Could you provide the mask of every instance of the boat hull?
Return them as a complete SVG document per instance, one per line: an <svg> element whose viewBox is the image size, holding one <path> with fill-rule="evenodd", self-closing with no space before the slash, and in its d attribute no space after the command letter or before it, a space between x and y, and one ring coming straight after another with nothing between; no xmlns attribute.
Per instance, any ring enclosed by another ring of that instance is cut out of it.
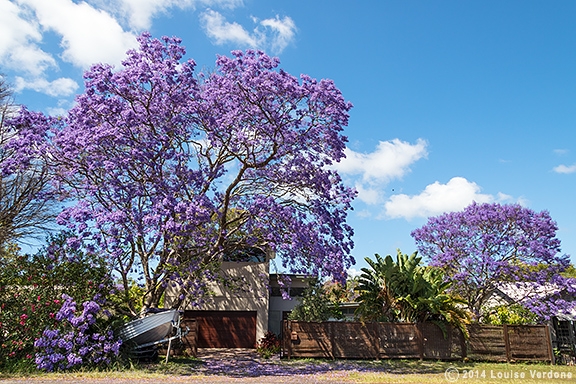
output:
<svg viewBox="0 0 576 384"><path fill-rule="evenodd" d="M152 343L166 339L170 334L175 326L179 323L180 314L178 310L168 310L170 311L161 312L149 315L143 318L134 320L124 325L120 330L119 335L125 343L129 343L135 345L136 349L140 345Z"/></svg>

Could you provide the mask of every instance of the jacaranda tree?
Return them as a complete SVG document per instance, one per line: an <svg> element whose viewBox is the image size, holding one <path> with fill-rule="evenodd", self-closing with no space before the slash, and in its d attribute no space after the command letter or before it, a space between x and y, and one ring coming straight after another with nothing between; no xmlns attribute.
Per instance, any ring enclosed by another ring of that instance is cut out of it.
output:
<svg viewBox="0 0 576 384"><path fill-rule="evenodd" d="M78 232L77 240L107 254L128 287L129 278L137 273L144 277L145 293L144 308L158 305L167 285L175 286L182 300L200 298L206 281L215 278L219 263L226 255L248 248L258 248L276 252L293 272L309 272L342 279L353 260L350 255L352 231L345 219L355 192L343 185L339 176L330 166L343 157L346 139L341 133L348 120L349 105L331 80L317 81L303 74L299 79L278 68L279 61L257 51L233 52L233 57L217 57L215 70L208 74L196 73L194 60L183 61L185 51L178 38L155 39L145 33L139 37L140 49L129 51L119 70L104 64L95 65L85 73L85 92L79 96L60 129L56 129L52 159L60 169L59 186L77 203L59 215L59 222Z"/></svg>
<svg viewBox="0 0 576 384"><path fill-rule="evenodd" d="M481 204L473 203L462 211L446 213L429 219L426 225L412 232L420 253L429 258L431 264L444 270L448 279L453 282L452 289L465 299L476 320L481 320L482 309L488 298L500 288L511 286L515 289L519 303L537 315L541 320L570 309L572 305L564 299L566 295L572 296L575 289L574 280L560 275L570 264L568 255L560 255L560 241L556 236L557 226L547 211L537 212L519 205Z"/></svg>

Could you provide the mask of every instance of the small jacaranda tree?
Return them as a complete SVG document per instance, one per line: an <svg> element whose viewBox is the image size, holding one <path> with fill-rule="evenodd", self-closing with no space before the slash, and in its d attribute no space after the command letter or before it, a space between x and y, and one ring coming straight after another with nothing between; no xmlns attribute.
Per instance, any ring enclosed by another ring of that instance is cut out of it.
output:
<svg viewBox="0 0 576 384"><path fill-rule="evenodd" d="M482 319L482 309L490 296L505 284L510 284L523 295L517 295L521 305L536 315L541 321L570 310L574 305L574 301L567 301L566 297L573 297L576 290L575 280L561 275L570 265L569 256L560 254L560 241L556 236L557 226L547 211L537 212L519 205L483 204L473 203L462 211L446 213L436 217L429 218L427 224L411 233L421 254L429 259L430 264L442 269L453 284L451 289L465 300L476 321Z"/></svg>

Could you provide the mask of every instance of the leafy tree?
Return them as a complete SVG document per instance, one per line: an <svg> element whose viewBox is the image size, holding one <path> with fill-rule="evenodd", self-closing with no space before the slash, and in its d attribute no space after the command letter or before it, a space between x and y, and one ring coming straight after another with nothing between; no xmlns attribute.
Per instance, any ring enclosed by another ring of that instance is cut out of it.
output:
<svg viewBox="0 0 576 384"><path fill-rule="evenodd" d="M481 309L489 298L501 284L507 283L516 284L518 292L524 292L517 300L543 320L560 312L569 310L572 305L561 297L565 294L573 294L575 287L572 279L564 277L560 274L569 266L569 255L557 255L560 251L560 240L556 238L557 225L546 211L538 213L518 205L482 204L474 203L460 212L453 212L430 218L425 226L412 232L420 252L431 260L431 264L444 270L448 279L453 283L452 290L466 300L467 305L477 321L481 319ZM546 287L545 298L542 294L542 287Z"/></svg>
<svg viewBox="0 0 576 384"><path fill-rule="evenodd" d="M117 315L122 316L122 319L127 322L134 318L134 313L141 313L142 309L142 298L145 293L145 289L133 279L131 277L128 281L128 290L126 290L124 284L120 283L115 284L108 297L107 300L110 305L114 310Z"/></svg>
<svg viewBox="0 0 576 384"><path fill-rule="evenodd" d="M357 289L359 284L359 277L348 277L345 284L341 282L337 281L326 281L324 284L324 288L328 297L331 302L338 304L355 302L358 295Z"/></svg>
<svg viewBox="0 0 576 384"><path fill-rule="evenodd" d="M335 303L331 301L324 285L316 278L314 278L309 281L309 285L304 291L299 303L294 307L289 316L289 320L294 320L312 322L320 322L329 320L331 318L341 319L343 317Z"/></svg>
<svg viewBox="0 0 576 384"><path fill-rule="evenodd" d="M572 264L571 264L562 272L562 276L569 278L576 278L576 267Z"/></svg>
<svg viewBox="0 0 576 384"><path fill-rule="evenodd" d="M329 166L343 158L346 139L341 134L351 107L330 80L317 81L305 75L298 79L278 68L279 61L258 51L233 52L233 57L218 57L214 73L196 75L193 60L182 61L185 52L178 38L153 39L148 33L139 36L140 48L129 52L120 70L103 64L93 66L86 74L86 90L77 99L62 128L55 135L52 159L58 160L60 185L77 203L59 215L59 222L80 233L77 239L108 255L128 291L130 275L135 272L141 274L145 288L144 307L157 306L168 284L174 285L181 299L201 297L207 280L213 279L224 256L246 248L268 249L282 256L283 264L296 273L315 273L342 278L347 267L354 262L350 254L352 229L344 222L355 192L343 185L339 175Z"/></svg>
<svg viewBox="0 0 576 384"><path fill-rule="evenodd" d="M30 236L44 232L53 221L56 215L53 208L55 201L50 189L51 173L45 157L47 142L46 130L49 125L54 124L54 120L41 115L28 112L24 108L19 114L13 102L11 89L2 76L0 76L0 244L5 244L17 241L21 241Z"/></svg>
<svg viewBox="0 0 576 384"><path fill-rule="evenodd" d="M383 321L422 322L427 320L450 323L464 330L464 326L468 321L467 313L460 307L461 300L447 293L451 283L445 281L441 270L421 265L422 258L418 256L416 252L409 256L398 251L396 261L389 255L384 258L377 254L375 262L369 258L365 259L370 268L362 268L358 289L360 293L358 299L360 303L357 313L362 321Z"/></svg>

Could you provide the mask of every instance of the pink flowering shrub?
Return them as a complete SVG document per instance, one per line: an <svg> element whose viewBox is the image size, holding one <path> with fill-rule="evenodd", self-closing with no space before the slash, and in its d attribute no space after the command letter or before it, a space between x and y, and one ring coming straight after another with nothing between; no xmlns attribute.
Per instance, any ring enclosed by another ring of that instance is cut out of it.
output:
<svg viewBox="0 0 576 384"><path fill-rule="evenodd" d="M106 265L97 256L85 254L68 246L67 241L68 235L62 234L49 240L49 244L34 255L21 255L16 247L5 247L0 252L0 370L9 370L13 367L26 367L33 369L36 350L34 346L35 341L43 337L43 332L47 329L59 329L63 318L59 318L64 302L62 298L63 293L77 302L90 301L96 296L106 297L110 295L111 280ZM87 319L97 317L97 313L92 309L86 313ZM101 307L102 312L106 309Z"/></svg>

